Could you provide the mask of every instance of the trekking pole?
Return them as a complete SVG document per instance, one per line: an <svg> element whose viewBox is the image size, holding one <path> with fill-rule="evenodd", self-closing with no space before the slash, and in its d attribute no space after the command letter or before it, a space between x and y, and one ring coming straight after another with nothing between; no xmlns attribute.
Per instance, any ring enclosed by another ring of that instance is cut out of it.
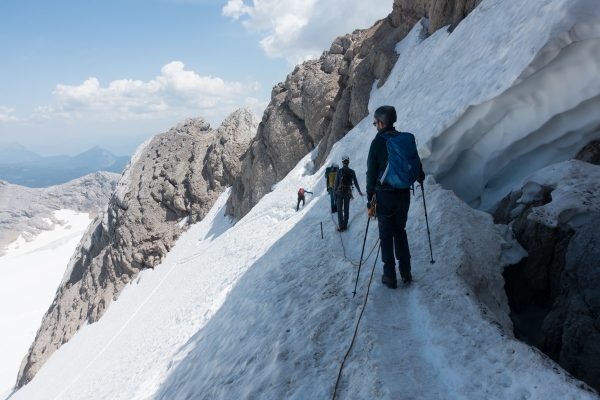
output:
<svg viewBox="0 0 600 400"><path fill-rule="evenodd" d="M427 212L425 198L424 185L425 184L421 183L422 195L424 207L426 221L427 231L429 242L429 244L431 259L430 263L432 264L435 263L432 252L432 247L430 235L430 231L428 221L428 217Z"/></svg>
<svg viewBox="0 0 600 400"><path fill-rule="evenodd" d="M323 233L323 224L324 223L320 222L321 234L322 239L324 238Z"/></svg>
<svg viewBox="0 0 600 400"><path fill-rule="evenodd" d="M370 220L370 218L368 218L365 234L363 242L361 254L359 263L359 267L356 280L355 287L353 293L353 297L355 297L361 267L363 258L366 241L369 226Z"/></svg>

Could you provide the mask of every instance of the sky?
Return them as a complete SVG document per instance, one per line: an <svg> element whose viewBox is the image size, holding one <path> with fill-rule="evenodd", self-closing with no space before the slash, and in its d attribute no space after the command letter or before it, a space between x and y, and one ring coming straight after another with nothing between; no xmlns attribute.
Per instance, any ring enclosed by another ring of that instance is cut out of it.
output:
<svg viewBox="0 0 600 400"><path fill-rule="evenodd" d="M77 154L97 144L119 155L131 154L145 138L167 130L186 118L203 117L215 127L230 113L240 107L249 107L260 117L269 101L272 87L286 77L297 63L319 56L337 36L370 26L391 12L394 0L173 0L23 0L0 2L0 144L17 142L42 155Z"/></svg>

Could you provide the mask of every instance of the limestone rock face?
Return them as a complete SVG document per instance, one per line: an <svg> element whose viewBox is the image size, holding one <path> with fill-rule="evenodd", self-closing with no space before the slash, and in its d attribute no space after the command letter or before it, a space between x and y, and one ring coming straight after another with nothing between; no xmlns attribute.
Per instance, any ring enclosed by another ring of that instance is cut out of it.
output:
<svg viewBox="0 0 600 400"><path fill-rule="evenodd" d="M456 1L408 0L396 0L391 14L368 29L360 30L337 38L328 50L317 60L308 61L296 67L286 80L273 88L270 103L264 113L258 132L242 162L242 173L235 183L227 208L228 213L239 219L244 215L281 179L309 152L319 146L314 165L320 167L334 144L367 115L370 92L375 81L381 86L385 81L398 57L394 47L423 16L436 15L436 26L447 23L457 23L477 5L479 1L469 0Z"/></svg>
<svg viewBox="0 0 600 400"><path fill-rule="evenodd" d="M597 230L600 223L600 215L597 215L575 232L569 244L566 252L564 269L561 279L561 287L555 305L544 321L542 329L544 335L543 350L572 374L588 383L597 390L600 390L600 252L600 235Z"/></svg>
<svg viewBox="0 0 600 400"><path fill-rule="evenodd" d="M528 257L518 264L507 268L504 273L506 289L516 336L537 347L556 361L564 368L596 389L600 390L600 281L600 235L597 230L600 223L600 167L580 161L571 160L548 168L549 176L535 176L520 189L504 198L495 214L495 222L510 224L517 239L528 253Z"/></svg>
<svg viewBox="0 0 600 400"><path fill-rule="evenodd" d="M105 212L98 216L84 236L70 262L52 305L44 317L35 340L22 364L18 379L19 387L31 380L44 362L55 350L70 339L84 323L97 321L111 302L128 282L144 269L153 268L159 264L188 224L203 219L220 193L233 183L233 179L239 172L240 157L246 150L257 129L258 121L248 110L239 110L228 117L218 129L214 130L203 119L189 119L165 133L155 136L139 148L121 178Z"/></svg>
<svg viewBox="0 0 600 400"><path fill-rule="evenodd" d="M47 188L30 188L13 184L0 180L0 256L3 246L14 240L21 234L26 238L35 236L42 231L50 229L58 222L55 218L53 212L62 209L66 209L90 213L94 216L104 209L121 175L105 172L97 172L79 178L61 185L52 186Z"/></svg>
<svg viewBox="0 0 600 400"><path fill-rule="evenodd" d="M394 13L391 15L398 20L402 18L413 21L413 24L423 17L429 18L429 32L430 34L445 26L449 26L449 30L453 30L482 0L394 0Z"/></svg>
<svg viewBox="0 0 600 400"><path fill-rule="evenodd" d="M429 2L430 8L429 21L430 19L429 32L430 34L443 27L449 25L449 30L452 31L482 0L434 0Z"/></svg>

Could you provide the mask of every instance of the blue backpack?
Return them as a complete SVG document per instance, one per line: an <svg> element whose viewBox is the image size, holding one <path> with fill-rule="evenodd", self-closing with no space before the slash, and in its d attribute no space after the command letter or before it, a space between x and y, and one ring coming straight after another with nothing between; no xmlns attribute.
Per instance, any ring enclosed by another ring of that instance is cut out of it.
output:
<svg viewBox="0 0 600 400"><path fill-rule="evenodd" d="M388 155L388 164L379 179L380 184L386 183L394 188L402 189L411 187L417 179L421 171L421 162L417 151L415 137L411 133L405 132L394 132L393 134L383 133L380 135L385 139Z"/></svg>

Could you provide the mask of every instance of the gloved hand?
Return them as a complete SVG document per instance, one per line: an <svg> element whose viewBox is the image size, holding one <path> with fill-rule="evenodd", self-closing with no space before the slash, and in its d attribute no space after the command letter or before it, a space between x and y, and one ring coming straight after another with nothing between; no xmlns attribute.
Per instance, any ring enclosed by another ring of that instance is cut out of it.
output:
<svg viewBox="0 0 600 400"><path fill-rule="evenodd" d="M374 206L368 208L368 217L371 218L376 218L376 207Z"/></svg>
<svg viewBox="0 0 600 400"><path fill-rule="evenodd" d="M368 200L367 205L368 217L371 218L376 218L376 203L375 199L373 195L369 195L369 202Z"/></svg>

